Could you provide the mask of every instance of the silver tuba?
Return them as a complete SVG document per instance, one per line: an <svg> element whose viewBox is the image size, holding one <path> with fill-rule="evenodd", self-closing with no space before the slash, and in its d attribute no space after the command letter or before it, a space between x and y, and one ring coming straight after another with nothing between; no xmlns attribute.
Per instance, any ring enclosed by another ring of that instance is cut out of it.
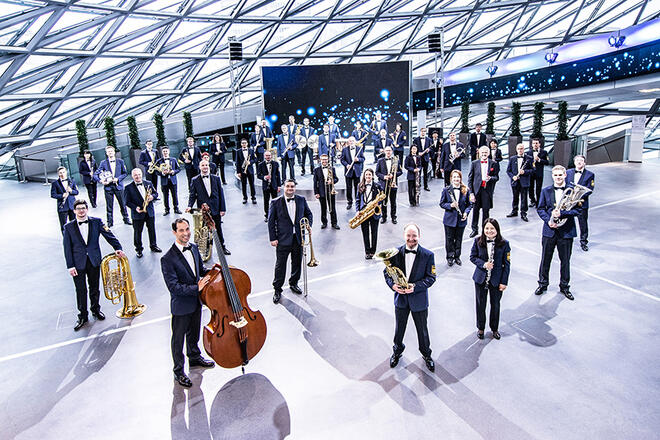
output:
<svg viewBox="0 0 660 440"><path fill-rule="evenodd" d="M580 204L585 200L582 198L592 192L592 190L584 186L575 183L574 186L565 189L561 199L555 206L555 207L561 211L567 211L573 209L576 205ZM551 222L559 227L565 224L568 219L566 218L556 218L552 217Z"/></svg>

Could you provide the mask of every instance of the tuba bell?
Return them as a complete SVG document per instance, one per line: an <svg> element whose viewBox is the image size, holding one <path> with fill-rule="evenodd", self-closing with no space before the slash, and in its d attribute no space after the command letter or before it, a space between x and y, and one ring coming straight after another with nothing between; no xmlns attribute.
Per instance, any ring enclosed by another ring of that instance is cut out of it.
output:
<svg viewBox="0 0 660 440"><path fill-rule="evenodd" d="M100 268L105 296L113 304L117 304L123 295L123 308L116 312L116 317L126 319L135 317L143 313L147 307L137 301L134 284L131 273L129 263L127 257L120 257L113 253L104 257L101 262Z"/></svg>
<svg viewBox="0 0 660 440"><path fill-rule="evenodd" d="M376 259L383 261L386 267L386 273L390 276L394 283L399 285L405 289L409 288L408 280L406 276L401 269L393 265L389 260L393 257L399 252L397 248L391 248L378 252L374 255Z"/></svg>
<svg viewBox="0 0 660 440"><path fill-rule="evenodd" d="M193 241L197 245L203 261L206 262L211 259L213 248L213 233L203 220L203 215L201 211L195 210L192 215L193 217L194 237Z"/></svg>
<svg viewBox="0 0 660 440"><path fill-rule="evenodd" d="M565 189L561 199L555 206L561 211L567 211L572 209L577 205L583 202L583 197L592 192L592 190L584 186L575 183L573 186ZM559 227L560 227L567 222L568 218L564 218L556 219L555 217L551 218L551 222Z"/></svg>

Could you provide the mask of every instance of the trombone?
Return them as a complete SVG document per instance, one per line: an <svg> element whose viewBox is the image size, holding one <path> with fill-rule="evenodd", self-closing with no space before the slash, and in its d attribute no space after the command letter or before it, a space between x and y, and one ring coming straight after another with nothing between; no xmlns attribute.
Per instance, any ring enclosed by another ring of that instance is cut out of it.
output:
<svg viewBox="0 0 660 440"><path fill-rule="evenodd" d="M319 265L319 261L315 257L312 241L311 226L309 221L306 217L302 217L299 223L301 232L301 243L303 255L303 285L304 297L306 298L308 294L308 284L307 267L315 267ZM307 245L310 249L310 259L307 263Z"/></svg>
<svg viewBox="0 0 660 440"><path fill-rule="evenodd" d="M338 194L335 188L333 166L328 165L328 175L327 179L325 183L325 190L328 207L329 212L332 213L332 201L330 198L330 196Z"/></svg>

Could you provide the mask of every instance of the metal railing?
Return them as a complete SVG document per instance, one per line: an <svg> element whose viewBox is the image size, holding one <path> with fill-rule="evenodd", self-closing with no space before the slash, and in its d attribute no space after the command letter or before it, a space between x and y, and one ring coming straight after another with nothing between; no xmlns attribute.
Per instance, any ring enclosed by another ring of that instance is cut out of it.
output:
<svg viewBox="0 0 660 440"><path fill-rule="evenodd" d="M49 185L49 183L46 161L45 159L39 159L22 156L15 154L14 157L16 165L17 175L18 181L21 183L27 183L28 181L23 162L28 161L42 162L43 166L44 178L44 185Z"/></svg>

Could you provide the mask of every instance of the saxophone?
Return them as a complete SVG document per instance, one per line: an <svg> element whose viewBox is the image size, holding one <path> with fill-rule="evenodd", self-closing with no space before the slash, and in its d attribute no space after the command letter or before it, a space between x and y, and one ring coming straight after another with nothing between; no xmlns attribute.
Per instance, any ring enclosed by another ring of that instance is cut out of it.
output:
<svg viewBox="0 0 660 440"><path fill-rule="evenodd" d="M201 211L195 210L193 213L194 241L197 245L203 261L209 261L212 255L213 247L213 233L203 220L203 215Z"/></svg>
<svg viewBox="0 0 660 440"><path fill-rule="evenodd" d="M381 215L381 206L378 204L385 199L385 195L383 192L379 192L375 199L368 203L362 210L358 211L356 215L349 221L349 228L354 229L365 221L370 218L374 215Z"/></svg>

